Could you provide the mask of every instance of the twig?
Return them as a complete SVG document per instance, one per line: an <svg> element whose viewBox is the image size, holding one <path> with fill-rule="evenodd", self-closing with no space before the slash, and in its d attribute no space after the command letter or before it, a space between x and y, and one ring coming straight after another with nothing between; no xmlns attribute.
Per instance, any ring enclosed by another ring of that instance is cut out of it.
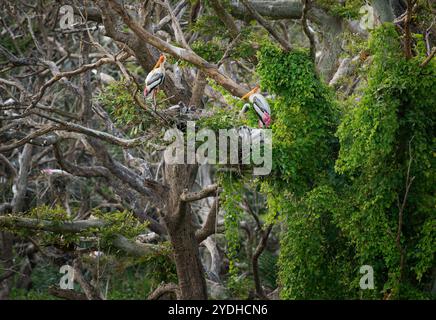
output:
<svg viewBox="0 0 436 320"><path fill-rule="evenodd" d="M169 284L163 284L158 287L149 295L147 299L150 300L157 300L162 296L165 294L169 293L173 293L175 294L177 299L179 299L181 294L179 288L176 284L172 283L167 283Z"/></svg>
<svg viewBox="0 0 436 320"><path fill-rule="evenodd" d="M416 1L414 0L407 0L407 9L404 23L405 43L404 47L405 53L406 58L408 59L412 58L412 37L410 28L410 24L412 19L413 7Z"/></svg>
<svg viewBox="0 0 436 320"><path fill-rule="evenodd" d="M200 243L215 232L218 211L219 205L219 196L217 196L214 201L210 209L205 222L202 228L198 230L197 231L195 235L196 237L197 242Z"/></svg>
<svg viewBox="0 0 436 320"><path fill-rule="evenodd" d="M289 42L286 41L272 26L268 21L259 14L256 10L248 1L249 0L241 0L241 1L246 8L247 10L253 17L256 20L277 40L285 51L291 51L292 48Z"/></svg>
<svg viewBox="0 0 436 320"><path fill-rule="evenodd" d="M431 52L427 58L420 64L420 67L424 67L432 60L436 53L436 47L433 47L433 48Z"/></svg>
<svg viewBox="0 0 436 320"><path fill-rule="evenodd" d="M190 192L186 191L181 194L179 199L183 202L190 202L200 200L204 198L209 197L215 194L218 188L218 184L212 184L197 192Z"/></svg>
<svg viewBox="0 0 436 320"><path fill-rule="evenodd" d="M396 245L400 253L400 278L402 278L403 271L404 267L404 255L405 253L402 247L401 242L401 237L403 222L404 209L405 209L410 188L416 176L410 177L411 164L413 160L412 155L411 148L411 144L413 137L409 142L409 162L407 170L405 192L401 206L399 204L399 200L398 203L399 212L398 221L398 225L396 239Z"/></svg>
<svg viewBox="0 0 436 320"><path fill-rule="evenodd" d="M311 8L311 4L312 5L310 0L302 0L303 4L303 9L302 14L301 21L303 28L304 33L305 33L309 40L310 44L310 55L312 59L312 61L315 61L316 51L315 45L315 41L314 37L309 28L307 22L307 16L308 12Z"/></svg>

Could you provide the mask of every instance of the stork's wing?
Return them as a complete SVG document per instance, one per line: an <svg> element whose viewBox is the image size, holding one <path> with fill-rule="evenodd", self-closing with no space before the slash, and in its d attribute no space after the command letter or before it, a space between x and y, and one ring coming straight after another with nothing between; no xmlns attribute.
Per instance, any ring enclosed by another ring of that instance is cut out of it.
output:
<svg viewBox="0 0 436 320"><path fill-rule="evenodd" d="M164 79L164 77L163 73L159 72L155 72L155 73L150 75L150 77L147 77L146 82L146 86L150 87L154 87L162 83Z"/></svg>
<svg viewBox="0 0 436 320"><path fill-rule="evenodd" d="M261 113L266 112L271 115L270 107L267 101L262 95L258 94L256 94L253 98L253 105L256 110L256 107L262 111L263 112Z"/></svg>

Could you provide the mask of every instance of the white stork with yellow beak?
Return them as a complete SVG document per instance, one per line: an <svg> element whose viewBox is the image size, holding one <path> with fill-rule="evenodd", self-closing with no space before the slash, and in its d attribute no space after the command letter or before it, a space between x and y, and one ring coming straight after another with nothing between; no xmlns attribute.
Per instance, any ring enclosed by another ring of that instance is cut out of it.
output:
<svg viewBox="0 0 436 320"><path fill-rule="evenodd" d="M164 55L162 53L161 55L155 66L152 71L148 74L145 80L144 97L146 98L151 94L149 93L153 93L153 98L155 101L157 91L159 86L163 84L165 79L165 63L166 59Z"/></svg>
<svg viewBox="0 0 436 320"><path fill-rule="evenodd" d="M260 86L256 86L256 87L241 98L241 99L246 100L248 99L252 104L255 111L259 119L259 127L261 128L265 127L269 127L271 120L271 114L270 107L264 96L259 93ZM245 104L241 112L246 112L250 105L249 104Z"/></svg>

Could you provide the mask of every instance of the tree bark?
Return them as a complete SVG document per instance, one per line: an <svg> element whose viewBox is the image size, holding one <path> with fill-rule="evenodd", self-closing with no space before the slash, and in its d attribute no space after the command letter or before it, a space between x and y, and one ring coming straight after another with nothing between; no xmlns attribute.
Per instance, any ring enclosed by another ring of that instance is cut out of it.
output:
<svg viewBox="0 0 436 320"><path fill-rule="evenodd" d="M171 241L174 251L174 255L176 266L179 286L181 293L180 298L183 300L189 300L198 299L202 300L207 299L207 290L203 266L201 262L198 244L195 237L195 231L191 222L191 215L187 213L178 226L170 226L169 231Z"/></svg>
<svg viewBox="0 0 436 320"><path fill-rule="evenodd" d="M195 229L192 220L192 214L189 202L181 201L181 196L193 186L198 169L197 165L167 165L165 168L165 175L166 181L170 189L164 218L170 239L174 252L174 259L176 267L180 292L180 299L185 300L202 300L207 299L207 290L203 265L201 261L198 242L195 235Z"/></svg>
<svg viewBox="0 0 436 320"><path fill-rule="evenodd" d="M385 22L389 22L394 21L395 17L392 6L392 0L372 0L372 4L376 12L377 12L377 16L382 23Z"/></svg>

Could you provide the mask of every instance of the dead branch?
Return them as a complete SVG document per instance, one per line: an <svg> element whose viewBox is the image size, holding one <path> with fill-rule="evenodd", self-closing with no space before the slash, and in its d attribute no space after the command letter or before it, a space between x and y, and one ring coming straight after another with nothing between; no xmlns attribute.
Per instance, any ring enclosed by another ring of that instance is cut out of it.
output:
<svg viewBox="0 0 436 320"><path fill-rule="evenodd" d="M57 73L41 87L38 93L32 97L32 103L29 107L35 107L37 103L41 100L47 88L51 86L58 81L64 78L68 78L73 76L78 75L89 70L97 68L104 64L111 63L117 63L112 57L106 57L100 59L94 63L84 65L77 69L69 71L61 72ZM119 58L121 60L128 57L128 55L124 55L123 57Z"/></svg>
<svg viewBox="0 0 436 320"><path fill-rule="evenodd" d="M149 295L147 299L150 300L157 300L161 297L166 294L172 293L175 294L177 299L181 298L180 297L180 290L178 286L176 284L172 283L167 283L169 284L163 284L158 287Z"/></svg>
<svg viewBox="0 0 436 320"><path fill-rule="evenodd" d="M426 65L430 63L431 59L432 60L436 53L436 47L433 47L430 54L427 57L420 65L421 67L425 67Z"/></svg>
<svg viewBox="0 0 436 320"><path fill-rule="evenodd" d="M260 278L258 266L258 260L260 256L266 247L267 241L273 226L271 223L270 225L268 225L267 229L262 231L260 242L258 244L252 258L253 277L254 277L256 293L261 299L268 299L264 292L263 287L262 287Z"/></svg>
<svg viewBox="0 0 436 320"><path fill-rule="evenodd" d="M59 298L67 300L88 300L86 295L82 293L77 292L73 290L65 289L61 289L54 286L52 286L48 288L48 293L58 298Z"/></svg>
<svg viewBox="0 0 436 320"><path fill-rule="evenodd" d="M217 184L213 184L208 186L197 192L183 192L180 197L180 200L184 202L190 202L200 200L204 198L209 197L213 195L215 195L218 190L218 186Z"/></svg>
<svg viewBox="0 0 436 320"><path fill-rule="evenodd" d="M219 197L216 197L210 209L205 222L204 223L201 229L197 230L195 235L196 237L197 242L200 243L210 236L211 235L215 233L215 231L217 215L219 208Z"/></svg>
<svg viewBox="0 0 436 320"><path fill-rule="evenodd" d="M404 22L404 49L406 58L408 59L412 58L413 54L412 53L412 36L410 28L410 24L412 19L413 9L416 2L416 0L407 0L407 9Z"/></svg>
<svg viewBox="0 0 436 320"><path fill-rule="evenodd" d="M310 0L302 0L303 4L303 9L302 14L301 21L303 28L303 30L305 34L309 40L310 46L310 55L313 61L315 62L316 47L315 46L315 39L308 26L307 19L308 12L311 8L312 4Z"/></svg>
<svg viewBox="0 0 436 320"><path fill-rule="evenodd" d="M286 41L272 26L265 18L259 14L249 2L248 0L241 0L241 1L246 8L248 12L252 15L254 19L258 21L273 37L273 38L277 40L282 47L284 51L291 51L292 48L289 42Z"/></svg>
<svg viewBox="0 0 436 320"><path fill-rule="evenodd" d="M107 221L97 219L93 220L85 220L67 221L61 222L29 218L7 215L9 216L0 216L0 227L15 230L20 229L44 231L48 231L56 233L79 233L96 228L102 228L108 225ZM114 246L130 255L142 257L146 255L158 252L162 250L161 246L153 244L148 244L132 242L123 236L121 235L115 235L112 242Z"/></svg>
<svg viewBox="0 0 436 320"><path fill-rule="evenodd" d="M86 280L81 271L82 265L79 259L80 258L76 258L73 263L74 273L74 279L81 287L88 301L89 300L102 300L102 296L98 293L96 288L95 288Z"/></svg>
<svg viewBox="0 0 436 320"><path fill-rule="evenodd" d="M113 10L119 14L122 19L137 36L143 41L155 47L161 51L169 54L177 58L184 60L193 64L202 70L211 78L221 85L231 93L236 96L241 97L247 92L247 89L239 85L229 77L221 73L217 68L217 67L211 64L199 56L191 50L174 46L159 38L145 30L136 22L130 16L116 0L107 0L108 4ZM102 1L99 1L103 6Z"/></svg>
<svg viewBox="0 0 436 320"><path fill-rule="evenodd" d="M236 38L240 33L240 31L235 22L233 18L224 8L219 0L209 0L210 4L219 18L225 25L228 29L232 38Z"/></svg>

